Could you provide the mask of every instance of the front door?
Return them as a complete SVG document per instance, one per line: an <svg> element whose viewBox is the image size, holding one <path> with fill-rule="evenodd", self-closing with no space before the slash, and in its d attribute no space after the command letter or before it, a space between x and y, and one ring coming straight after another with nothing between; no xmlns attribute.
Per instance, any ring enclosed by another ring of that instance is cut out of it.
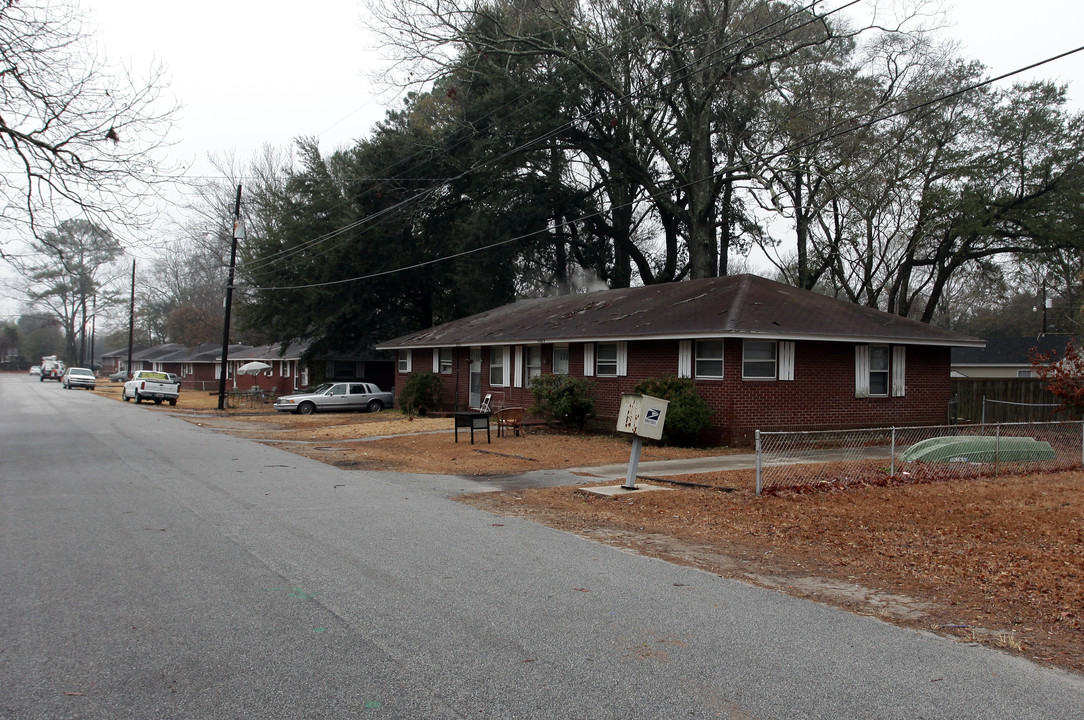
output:
<svg viewBox="0 0 1084 720"><path fill-rule="evenodd" d="M481 347L471 347L470 352L469 396L469 407L476 408L480 406L481 402L481 388L482 370Z"/></svg>

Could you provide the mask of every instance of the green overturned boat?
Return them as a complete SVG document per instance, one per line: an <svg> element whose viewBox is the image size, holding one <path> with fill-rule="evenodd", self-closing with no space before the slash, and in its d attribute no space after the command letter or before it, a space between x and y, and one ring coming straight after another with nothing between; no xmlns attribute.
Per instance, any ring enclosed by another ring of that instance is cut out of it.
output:
<svg viewBox="0 0 1084 720"><path fill-rule="evenodd" d="M1056 454L1050 443L1029 437L950 436L927 439L914 444L899 457L902 462L948 462L971 463L1008 462L1030 462L1056 459Z"/></svg>

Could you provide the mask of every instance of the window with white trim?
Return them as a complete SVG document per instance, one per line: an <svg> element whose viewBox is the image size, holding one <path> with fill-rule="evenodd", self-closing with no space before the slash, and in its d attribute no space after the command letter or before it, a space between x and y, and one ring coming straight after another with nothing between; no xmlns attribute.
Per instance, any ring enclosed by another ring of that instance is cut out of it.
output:
<svg viewBox="0 0 1084 720"><path fill-rule="evenodd" d="M453 348L439 348L438 369L439 374L451 374L453 370Z"/></svg>
<svg viewBox="0 0 1084 720"><path fill-rule="evenodd" d="M612 343L596 343L595 348L595 371L598 376L605 377L615 377L627 375L627 341Z"/></svg>
<svg viewBox="0 0 1084 720"><path fill-rule="evenodd" d="M490 375L489 382L490 386L499 387L507 386L508 372L508 368L510 357L510 348L507 346L495 346L490 349Z"/></svg>
<svg viewBox="0 0 1084 720"><path fill-rule="evenodd" d="M526 354L526 379L529 384L531 378L540 376L542 373L542 351L541 346L527 346L525 350Z"/></svg>
<svg viewBox="0 0 1084 720"><path fill-rule="evenodd" d="M889 392L890 350L888 346L875 345L869 347L869 392L871 396L888 396Z"/></svg>
<svg viewBox="0 0 1084 720"><path fill-rule="evenodd" d="M617 343L598 343L595 350L596 364L596 374L601 377L616 377L618 373Z"/></svg>
<svg viewBox="0 0 1084 720"><path fill-rule="evenodd" d="M743 379L776 379L777 345L775 341L743 340L743 352L742 375Z"/></svg>
<svg viewBox="0 0 1084 720"><path fill-rule="evenodd" d="M723 378L724 369L723 362L723 340L697 340L695 344L695 378L719 379Z"/></svg>
<svg viewBox="0 0 1084 720"><path fill-rule="evenodd" d="M410 350L401 350L397 350L398 368L399 373L410 373L412 370L412 354Z"/></svg>
<svg viewBox="0 0 1084 720"><path fill-rule="evenodd" d="M569 349L567 344L555 345L553 348L553 363L552 372L556 375L569 375Z"/></svg>
<svg viewBox="0 0 1084 720"><path fill-rule="evenodd" d="M856 345L855 350L855 397L901 397L905 395L906 365L906 346L872 345Z"/></svg>

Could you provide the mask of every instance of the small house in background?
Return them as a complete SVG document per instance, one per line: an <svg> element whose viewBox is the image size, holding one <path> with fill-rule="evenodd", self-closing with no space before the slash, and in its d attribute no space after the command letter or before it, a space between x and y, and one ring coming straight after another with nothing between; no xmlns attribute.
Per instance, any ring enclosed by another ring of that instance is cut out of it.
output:
<svg viewBox="0 0 1084 720"><path fill-rule="evenodd" d="M126 345L125 347L102 353L98 360L99 367L98 374L107 377L121 371L127 371L129 349ZM138 344L134 344L132 348L133 357L136 353L141 352L147 348L147 345Z"/></svg>
<svg viewBox="0 0 1084 720"><path fill-rule="evenodd" d="M1037 336L1019 337L992 337L987 339L985 347L955 347L952 351L952 377L957 378L986 379L1029 378L1036 377L1030 360L1034 352L1042 354L1056 353L1057 357L1062 357L1068 341L1078 342L1074 336L1059 334L1041 334Z"/></svg>
<svg viewBox="0 0 1084 720"><path fill-rule="evenodd" d="M1037 376L1031 362L1033 352L1062 359L1068 342L1080 347L1076 336L1060 334L1042 334L1028 337L996 337L988 339L986 348L952 348L952 389L955 405L955 414L960 422L1041 422L1079 419L1080 413L1063 408L1060 400L1046 388L1046 383Z"/></svg>
<svg viewBox="0 0 1084 720"><path fill-rule="evenodd" d="M227 390L249 390L257 387L274 395L289 394L325 380L358 380L376 384L384 390L391 390L395 379L394 360L371 354L339 354L313 361L311 365L302 360L309 344L293 343L285 346L274 344L254 347L240 344L231 345L228 350L227 367ZM181 377L182 390L217 391L222 368L222 346L217 343L207 343L188 348L173 342L150 347L134 345L131 370L151 370L176 374ZM102 374L109 375L127 368L128 349L123 348L102 355ZM264 362L272 367L255 375L239 375L236 369L249 362Z"/></svg>
<svg viewBox="0 0 1084 720"><path fill-rule="evenodd" d="M181 367L182 388L209 391L219 390L222 367L222 345L218 343L207 343L191 348ZM235 358L251 349L249 345L235 344L228 347L227 368L227 391L234 388L235 369L240 365Z"/></svg>
<svg viewBox="0 0 1084 720"><path fill-rule="evenodd" d="M396 351L397 387L414 370L431 370L444 378L444 407L450 410L476 407L490 394L494 408L531 405L533 399L528 388L531 377L552 372L591 380L598 414L605 425L615 421L621 396L643 379L670 376L690 378L714 414L705 441L748 444L755 430L803 430L941 424L947 421L951 396L950 359L952 348L982 348L982 340L750 275L741 275L522 301L378 344L377 349Z"/></svg>
<svg viewBox="0 0 1084 720"><path fill-rule="evenodd" d="M322 359L322 363L314 360L314 374L321 376L313 379L320 381L360 381L372 383L387 391L392 390L396 377L394 359L387 353L339 353L330 354ZM319 371L322 366L322 375Z"/></svg>
<svg viewBox="0 0 1084 720"><path fill-rule="evenodd" d="M303 364L301 358L308 345L293 343L284 348L279 344L266 345L246 348L235 353L231 350L228 359L231 387L241 390L261 389L275 395L290 394L309 385L309 367ZM237 373L237 368L252 362L263 362L271 367L254 375L242 375Z"/></svg>
<svg viewBox="0 0 1084 720"><path fill-rule="evenodd" d="M169 359L185 355L189 352L188 348L176 343L167 343L145 348L138 352L133 352L132 359L132 366L128 371L146 370L180 374L173 367L179 367L179 363Z"/></svg>

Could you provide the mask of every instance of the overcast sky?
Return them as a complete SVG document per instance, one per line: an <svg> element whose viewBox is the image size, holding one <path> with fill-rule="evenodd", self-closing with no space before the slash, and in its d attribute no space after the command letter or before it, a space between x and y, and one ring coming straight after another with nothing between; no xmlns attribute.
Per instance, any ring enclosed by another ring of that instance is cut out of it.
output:
<svg viewBox="0 0 1084 720"><path fill-rule="evenodd" d="M384 115L385 102L397 103L397 98L379 97L369 77L380 68L380 58L367 31L364 5L358 0L291 0L189 0L183 4L141 0L81 0L102 51L112 61L143 71L154 58L166 64L171 81L168 94L183 106L172 137L171 159L199 176L211 172L206 155L232 153L245 162L264 144L285 148L299 135L318 136L323 150L330 151L364 135ZM944 32L962 42L961 54L983 61L995 76L1084 44L1082 6L1063 0L959 0L948 13L952 26ZM1071 83L1071 96L1075 107L1084 109L1084 52L1036 70L1031 76L1055 78ZM820 5L821 10L843 4L839 1ZM865 10L875 4L868 0L859 5Z"/></svg>
<svg viewBox="0 0 1084 720"><path fill-rule="evenodd" d="M97 25L102 46L112 59L143 67L154 56L167 64L172 78L171 91L184 106L176 132L178 159L199 161L209 151L235 151L244 159L265 143L285 147L298 135L318 135L323 149L330 150L366 134L374 122L383 116L383 107L367 77L381 62L365 29L364 6L357 0L313 0L307 3L279 0L189 0L182 5L144 0L82 0ZM962 54L982 60L997 75L1084 44L1081 22L1084 12L1077 3L1059 0L960 0L948 14L953 26L945 32L963 42ZM1084 52L1035 71L1043 76L1084 83ZM1084 107L1084 86L1072 89L1075 105ZM875 1L867 0L857 7L867 10ZM822 3L821 10L844 2Z"/></svg>

